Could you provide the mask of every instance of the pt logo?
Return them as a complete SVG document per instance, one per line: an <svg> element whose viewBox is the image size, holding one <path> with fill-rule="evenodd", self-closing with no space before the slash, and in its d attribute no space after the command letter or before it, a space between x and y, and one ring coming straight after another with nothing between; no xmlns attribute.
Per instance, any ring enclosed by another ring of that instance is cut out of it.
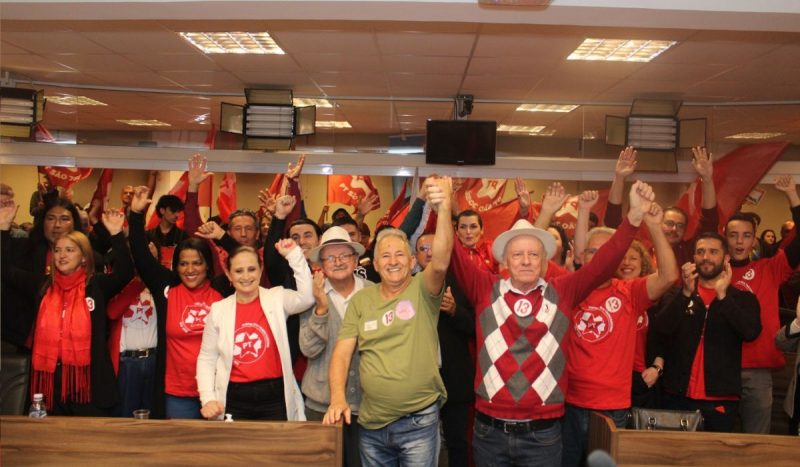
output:
<svg viewBox="0 0 800 467"><path fill-rule="evenodd" d="M131 304L122 316L124 326L130 328L144 329L149 326L154 315L154 310L150 295L143 293L136 302Z"/></svg>
<svg viewBox="0 0 800 467"><path fill-rule="evenodd" d="M514 305L514 311L516 315L523 318L529 316L532 312L532 305L530 301L526 299L519 299Z"/></svg>
<svg viewBox="0 0 800 467"><path fill-rule="evenodd" d="M196 302L184 308L180 322L179 321L180 326L184 332L192 334L197 333L202 333L204 329L206 319L210 310L210 305L200 302Z"/></svg>
<svg viewBox="0 0 800 467"><path fill-rule="evenodd" d="M234 343L233 356L235 364L248 364L256 362L265 354L265 350L270 347L270 340L265 330L257 324L253 323L247 323L238 328L234 334Z"/></svg>
<svg viewBox="0 0 800 467"><path fill-rule="evenodd" d="M613 329L613 321L607 311L599 307L589 307L585 309L579 309L574 318L574 329L578 338L588 342L599 342L609 335Z"/></svg>

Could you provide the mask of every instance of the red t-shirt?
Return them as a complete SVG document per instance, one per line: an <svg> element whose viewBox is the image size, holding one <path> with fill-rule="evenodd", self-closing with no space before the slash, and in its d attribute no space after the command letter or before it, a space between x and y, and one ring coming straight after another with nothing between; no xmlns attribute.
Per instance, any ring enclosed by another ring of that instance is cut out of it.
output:
<svg viewBox="0 0 800 467"><path fill-rule="evenodd" d="M179 292L177 288L167 291L168 303L166 321L166 353L165 393L181 397L199 397L196 378L196 365L202 341L202 337L206 319L210 311L211 304L223 298L215 289L207 285L192 294L192 300L184 306L177 306L170 301L177 299L171 294Z"/></svg>
<svg viewBox="0 0 800 467"><path fill-rule="evenodd" d="M234 337L233 362L230 378L231 382L243 383L282 377L282 371L279 351L269 325L258 298L246 304L237 303Z"/></svg>
<svg viewBox="0 0 800 467"><path fill-rule="evenodd" d="M637 323L639 317L652 304L647 295L646 277L629 280L612 279L611 285L595 290L572 311L571 322L573 334L567 345L568 389L566 393L566 402L584 408L608 410L631 407L630 392Z"/></svg>
<svg viewBox="0 0 800 467"><path fill-rule="evenodd" d="M793 272L788 263L784 250L780 249L775 256L754 261L742 267L732 268L732 285L741 290L752 292L759 301L762 330L756 340L743 343L742 352L742 368L783 368L785 364L784 354L774 345L774 337L780 327L779 316L779 288L782 283L789 279Z"/></svg>
<svg viewBox="0 0 800 467"><path fill-rule="evenodd" d="M496 274L499 272L499 264L494 259L492 251L492 243L486 240L482 240L472 248L466 248L470 260L479 267Z"/></svg>
<svg viewBox="0 0 800 467"><path fill-rule="evenodd" d="M704 361L704 342L705 326L708 321L708 317L706 314L706 320L703 327L694 360L692 366L689 383L687 388L686 397L698 400L738 400L739 396L709 396L706 394ZM707 310L716 297L716 290L698 285L697 291L705 305Z"/></svg>
<svg viewBox="0 0 800 467"><path fill-rule="evenodd" d="M633 370L639 374L649 367L646 361L647 338L649 325L649 317L645 309L645 311L637 317L636 328L636 337Z"/></svg>

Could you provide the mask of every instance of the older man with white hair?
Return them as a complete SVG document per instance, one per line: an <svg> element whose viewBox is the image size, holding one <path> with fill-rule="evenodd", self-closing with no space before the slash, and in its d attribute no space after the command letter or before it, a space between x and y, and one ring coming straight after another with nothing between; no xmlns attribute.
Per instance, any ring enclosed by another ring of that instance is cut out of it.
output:
<svg viewBox="0 0 800 467"><path fill-rule="evenodd" d="M567 314L593 290L611 277L627 250L654 198L652 187L637 181L630 190L630 212L614 235L597 252L594 260L577 272L561 276L548 283L544 279L547 261L555 252L555 241L547 231L534 227L526 220L518 220L511 229L498 236L493 245L493 255L510 273L508 280L476 267L462 246L455 244L450 270L476 310L476 339L478 347L475 386L477 396L473 445L476 465L557 466L561 464L562 445L560 419L565 414L566 364L564 349L570 320Z"/></svg>

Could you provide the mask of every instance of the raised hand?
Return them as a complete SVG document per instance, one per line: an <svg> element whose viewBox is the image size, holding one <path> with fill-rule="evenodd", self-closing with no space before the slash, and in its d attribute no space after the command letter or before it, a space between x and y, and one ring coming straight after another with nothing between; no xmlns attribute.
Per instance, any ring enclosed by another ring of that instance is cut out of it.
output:
<svg viewBox="0 0 800 467"><path fill-rule="evenodd" d="M451 316L455 315L456 308L456 304L450 287L448 286L446 289L441 303L440 310L441 311Z"/></svg>
<svg viewBox="0 0 800 467"><path fill-rule="evenodd" d="M424 182L427 190L427 198L433 210L438 213L443 206L446 211L450 211L450 207L452 192L452 179L449 177L434 178L430 177Z"/></svg>
<svg viewBox="0 0 800 467"><path fill-rule="evenodd" d="M776 189L785 193L792 192L796 192L796 184L792 175L781 175L776 177L775 182L775 187Z"/></svg>
<svg viewBox="0 0 800 467"><path fill-rule="evenodd" d="M618 176L623 178L634 173L637 162L637 152L632 146L628 146L622 151L621 151L615 167L615 174Z"/></svg>
<svg viewBox="0 0 800 467"><path fill-rule="evenodd" d="M599 199L599 192L595 190L587 190L578 195L578 210L585 211L590 211L597 203Z"/></svg>
<svg viewBox="0 0 800 467"><path fill-rule="evenodd" d="M201 415L207 419L212 420L217 418L224 413L224 407L217 401L208 401L201 409Z"/></svg>
<svg viewBox="0 0 800 467"><path fill-rule="evenodd" d="M652 202L650 209L644 216L644 221L646 225L656 226L660 226L663 220L664 214L663 210L658 203Z"/></svg>
<svg viewBox="0 0 800 467"><path fill-rule="evenodd" d="M324 282L325 283L325 274L321 271L315 271L313 275L313 286L312 290L316 303L315 313L321 316L327 314L329 307L329 303L327 295L325 292Z"/></svg>
<svg viewBox="0 0 800 467"><path fill-rule="evenodd" d="M282 239L275 243L275 248L281 255L285 257L297 246L296 242L293 239L289 238L287 239Z"/></svg>
<svg viewBox="0 0 800 467"><path fill-rule="evenodd" d="M298 159L297 163L293 167L292 163L288 163L286 175L289 179L296 179L301 174L305 159L305 154L301 154Z"/></svg>
<svg viewBox="0 0 800 467"><path fill-rule="evenodd" d="M276 200L276 206L275 208L274 217L278 219L285 219L292 211L296 203L296 199L291 195L283 195Z"/></svg>
<svg viewBox="0 0 800 467"><path fill-rule="evenodd" d="M121 232L123 228L125 220L125 216L121 211L117 210L108 209L102 213L102 222L105 227L112 236L117 234Z"/></svg>
<svg viewBox="0 0 800 467"><path fill-rule="evenodd" d="M700 146L692 148L693 155L692 164L696 172L705 180L710 180L713 175L713 167L712 154L704 147L698 147Z"/></svg>
<svg viewBox="0 0 800 467"><path fill-rule="evenodd" d="M360 215L365 216L370 212L380 208L380 200L377 192L372 192L360 200L357 206L357 210Z"/></svg>
<svg viewBox="0 0 800 467"><path fill-rule="evenodd" d="M561 209L561 208L570 195L566 193L565 188L558 182L553 182L547 189L542 202L542 212L554 213Z"/></svg>
<svg viewBox="0 0 800 467"><path fill-rule="evenodd" d="M267 189L264 189L259 191L258 197L260 204L261 209L265 212L268 212L274 214L276 208L277 200L278 196L269 192Z"/></svg>
<svg viewBox="0 0 800 467"><path fill-rule="evenodd" d="M639 226L644 216L650 209L651 205L655 198L652 188L649 184L641 181L637 181L632 186L629 194L630 206L628 217L631 224L635 226Z"/></svg>
<svg viewBox="0 0 800 467"><path fill-rule="evenodd" d="M0 201L0 231L6 231L10 230L20 205L14 203L14 201L11 197Z"/></svg>
<svg viewBox="0 0 800 467"><path fill-rule="evenodd" d="M724 299L726 295L728 287L730 286L732 278L732 269L728 260L725 260L723 269L717 277L714 286L717 298L720 300Z"/></svg>
<svg viewBox="0 0 800 467"><path fill-rule="evenodd" d="M209 221L199 226L197 230L194 235L201 238L213 240L216 239L220 239L224 236L225 232L217 223L213 221Z"/></svg>
<svg viewBox="0 0 800 467"><path fill-rule="evenodd" d="M517 177L515 180L515 188L519 205L520 212L527 213L530 207L531 203L531 194L528 190L527 185L521 177Z"/></svg>
<svg viewBox="0 0 800 467"><path fill-rule="evenodd" d="M153 201L148 197L149 191L148 187L144 186L134 187L134 194L131 203L130 207L131 211L138 213L143 213L147 208L147 206Z"/></svg>
<svg viewBox="0 0 800 467"><path fill-rule="evenodd" d="M696 270L696 265L692 262L688 262L681 266L681 277L683 284L683 293L686 297L690 297L695 293L698 278L698 274Z"/></svg>
<svg viewBox="0 0 800 467"><path fill-rule="evenodd" d="M201 183L206 180L209 176L213 175L213 172L206 172L207 159L199 153L195 153L188 161L188 184L189 186L188 191L195 192Z"/></svg>

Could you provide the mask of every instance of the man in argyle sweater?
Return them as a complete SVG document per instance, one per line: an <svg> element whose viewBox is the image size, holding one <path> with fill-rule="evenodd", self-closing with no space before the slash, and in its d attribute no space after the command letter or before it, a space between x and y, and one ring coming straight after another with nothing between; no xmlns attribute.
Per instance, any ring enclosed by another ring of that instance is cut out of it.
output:
<svg viewBox="0 0 800 467"><path fill-rule="evenodd" d="M587 297L590 292L610 278L626 252L654 198L652 187L637 181L631 188L629 213L614 235L598 251L593 261L575 273L561 276L548 283L543 280L547 261L555 251L554 239L547 231L535 228L526 220L518 220L511 229L498 236L493 245L493 255L510 273L510 279L505 279L477 267L470 260L463 246L456 241L450 267L459 284L476 309L476 337L478 348L475 387L477 397L473 446L477 465L500 465L557 466L561 464L561 428L559 419L564 415L564 396L567 384L564 348L568 337L569 317L565 314Z"/></svg>

